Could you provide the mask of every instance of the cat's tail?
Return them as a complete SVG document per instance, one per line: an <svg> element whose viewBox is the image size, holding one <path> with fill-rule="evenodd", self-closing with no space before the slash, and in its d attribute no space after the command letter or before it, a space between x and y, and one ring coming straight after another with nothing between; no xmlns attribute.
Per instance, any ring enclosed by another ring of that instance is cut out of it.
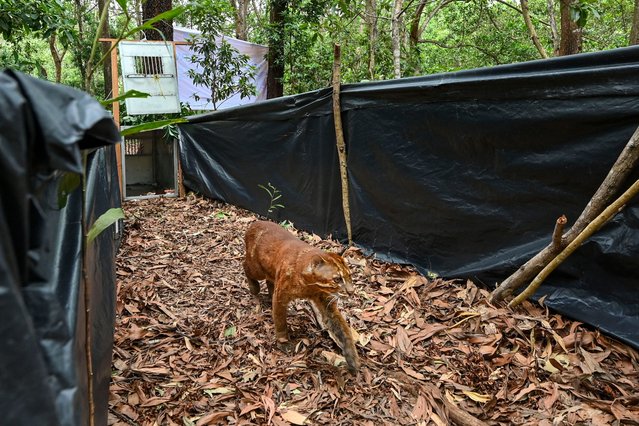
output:
<svg viewBox="0 0 639 426"><path fill-rule="evenodd" d="M352 374L356 375L360 366L358 354L355 345L355 341L350 327L337 308L336 300L328 298L320 303L312 303L313 309L320 324L323 328L327 330L333 341L335 341L342 351L349 370Z"/></svg>

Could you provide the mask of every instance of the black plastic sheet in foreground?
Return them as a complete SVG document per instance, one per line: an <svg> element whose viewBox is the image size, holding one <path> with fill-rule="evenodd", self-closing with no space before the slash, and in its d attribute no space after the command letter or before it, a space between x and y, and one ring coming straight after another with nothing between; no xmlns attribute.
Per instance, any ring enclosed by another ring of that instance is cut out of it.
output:
<svg viewBox="0 0 639 426"><path fill-rule="evenodd" d="M9 425L89 425L89 395L88 388L84 288L89 288L91 304L92 354L94 381L95 424L106 424L114 319L115 272L114 262L116 245L112 228L104 232L88 247L85 266L88 280L86 287L82 276L81 240L82 187L70 193L64 208L59 208L59 184L64 172L82 173L81 149L92 149L119 141L118 132L109 114L91 97L81 92L8 71L0 74L0 336L3 343L0 352L0 423ZM121 204L113 145L90 152L87 167L87 220L90 224L105 211Z"/></svg>
<svg viewBox="0 0 639 426"><path fill-rule="evenodd" d="M572 224L596 190L639 123L639 47L417 78L343 86L342 92L342 118L347 146L351 212L354 242L383 258L413 264L424 272L433 271L447 278L470 278L491 287L501 281L549 242L556 219L564 213ZM187 186L204 194L267 215L268 196L257 184L271 183L281 191L284 208L268 214L273 220L291 219L296 225L319 233L345 237L340 184L329 90L322 90L193 118L190 124L181 125L181 158ZM639 205L636 200L572 256L541 289L547 304L574 318L596 326L639 348L639 291Z"/></svg>

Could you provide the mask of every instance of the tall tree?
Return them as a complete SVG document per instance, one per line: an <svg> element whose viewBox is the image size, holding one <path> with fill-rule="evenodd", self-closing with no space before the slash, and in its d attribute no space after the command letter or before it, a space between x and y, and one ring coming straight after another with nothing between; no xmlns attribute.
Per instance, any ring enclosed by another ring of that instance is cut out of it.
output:
<svg viewBox="0 0 639 426"><path fill-rule="evenodd" d="M234 11L235 17L235 38L242 40L248 40L248 12L249 8L250 0L230 0L231 5Z"/></svg>
<svg viewBox="0 0 639 426"><path fill-rule="evenodd" d="M581 52L582 44L582 29L574 19L573 21L573 10L579 0L560 0L560 11L561 33L559 52L560 56L575 54Z"/></svg>
<svg viewBox="0 0 639 426"><path fill-rule="evenodd" d="M393 57L393 72L394 78L401 78L401 34L403 18L402 20L403 11L402 8L403 4L403 0L394 0L393 16L391 22L391 34Z"/></svg>
<svg viewBox="0 0 639 426"><path fill-rule="evenodd" d="M164 12L166 12L172 9L172 0L147 0L142 3L142 18L144 22ZM163 20L153 25L155 30L145 30L145 36L147 40L173 40L173 32L172 21Z"/></svg>
<svg viewBox="0 0 639 426"><path fill-rule="evenodd" d="M375 69L376 47L378 35L377 20L378 22L377 9L377 4L376 0L366 0L365 9L365 17L364 19L368 34L368 73L370 79L375 79Z"/></svg>
<svg viewBox="0 0 639 426"><path fill-rule="evenodd" d="M547 9L551 34L551 37L553 45L553 53L556 57L559 53L560 45L560 38L556 22L555 16L554 1L552 0L547 0Z"/></svg>
<svg viewBox="0 0 639 426"><path fill-rule="evenodd" d="M270 0L269 5L270 9L269 16L270 26L268 35L269 41L267 88L267 99L283 96L283 82L285 67L284 68L285 42L285 14L287 6L287 0Z"/></svg>
<svg viewBox="0 0 639 426"><path fill-rule="evenodd" d="M111 61L107 59L103 63L104 91L104 98L107 99L111 97L111 88L112 74ZM109 0L98 0L98 10L102 13L106 13L105 24L102 29L101 36L103 38L110 38L111 36L109 25ZM101 44L102 50L102 54L105 55L108 53L110 47L110 43L103 42Z"/></svg>
<svg viewBox="0 0 639 426"><path fill-rule="evenodd" d="M632 25L629 38L629 45L634 45L639 44L639 0L635 0L634 5L634 9L633 16Z"/></svg>

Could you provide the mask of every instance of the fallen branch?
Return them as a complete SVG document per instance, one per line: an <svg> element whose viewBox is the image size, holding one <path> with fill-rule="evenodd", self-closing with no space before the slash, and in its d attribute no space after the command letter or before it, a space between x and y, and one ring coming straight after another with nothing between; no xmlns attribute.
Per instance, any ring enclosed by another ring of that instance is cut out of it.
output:
<svg viewBox="0 0 639 426"><path fill-rule="evenodd" d="M557 219L553 233L552 240L552 244L558 247L560 247L562 243L563 230L566 223L567 223L567 219L565 215L563 215Z"/></svg>
<svg viewBox="0 0 639 426"><path fill-rule="evenodd" d="M608 207L583 230L580 234L539 273L527 288L509 303L509 307L515 307L529 297L532 296L549 274L553 271L586 240L612 218L631 199L639 192L639 179L633 185Z"/></svg>
<svg viewBox="0 0 639 426"><path fill-rule="evenodd" d="M585 229L588 224L596 218L619 190L622 184L635 166L639 159L639 128L637 128L604 180L572 227L563 237L560 245L555 244L554 237L550 244L533 257L499 285L492 293L490 297L490 303L496 303L511 295L513 291L530 281L571 242Z"/></svg>
<svg viewBox="0 0 639 426"><path fill-rule="evenodd" d="M437 411L439 404L435 403L435 399L442 401L450 419L456 426L487 426L487 424L466 411L462 409L442 395L437 387L431 383L427 384L413 378L402 372L396 371L389 372L389 376L395 378L400 383L405 385L410 384L410 386L405 389L414 396L418 397L420 392L425 395L429 395L432 399L431 406Z"/></svg>
<svg viewBox="0 0 639 426"><path fill-rule="evenodd" d="M487 423L484 422L471 415L471 414L463 410L453 403L448 401L446 397L443 397L442 400L445 406L448 411L450 419L453 423L459 426L487 426Z"/></svg>

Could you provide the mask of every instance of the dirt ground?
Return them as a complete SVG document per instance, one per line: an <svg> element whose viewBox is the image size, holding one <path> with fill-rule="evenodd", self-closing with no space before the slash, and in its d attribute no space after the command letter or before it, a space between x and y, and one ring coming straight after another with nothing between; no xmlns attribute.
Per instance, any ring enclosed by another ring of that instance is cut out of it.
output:
<svg viewBox="0 0 639 426"><path fill-rule="evenodd" d="M514 310L489 305L486 291L470 282L425 278L408 266L384 263L352 247L343 254L352 270L356 293L340 300L340 309L359 336L357 345L362 367L357 377L348 374L337 346L318 326L306 301L289 306L289 330L297 343L294 354L281 352L276 345L270 307L264 288L259 300L250 295L242 269L244 231L256 215L235 207L189 195L186 199L156 199L125 203L126 227L117 262L118 298L109 417L109 425L207 425L211 424L412 425L484 424L497 425L639 425L639 358L636 351L589 327L546 310L538 304L526 303ZM343 251L340 243L290 229L307 242L329 251Z"/></svg>

